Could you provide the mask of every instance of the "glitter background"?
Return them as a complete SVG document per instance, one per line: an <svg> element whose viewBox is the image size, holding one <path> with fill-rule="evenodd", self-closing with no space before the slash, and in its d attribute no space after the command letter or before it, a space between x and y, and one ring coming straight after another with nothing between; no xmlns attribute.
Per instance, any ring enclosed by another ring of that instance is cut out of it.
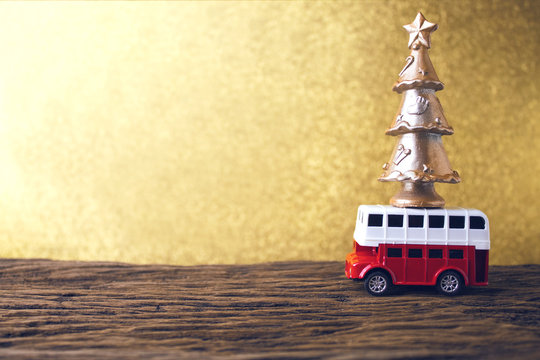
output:
<svg viewBox="0 0 540 360"><path fill-rule="evenodd" d="M407 34L401 25L411 23L419 9L440 28L432 35L431 59L446 89L437 93L455 135L442 138L453 168L459 171L464 181L458 185L436 185L449 206L478 207L491 218L492 264L540 263L538 127L540 90L538 73L540 1L389 1L329 2L75 3L0 3L0 252L0 256L186 264L209 263L244 263L285 260L343 260L351 246L357 205L386 203L400 185L376 182L383 163L387 161L397 139L383 135L399 108L401 96L390 90L407 57Z"/></svg>

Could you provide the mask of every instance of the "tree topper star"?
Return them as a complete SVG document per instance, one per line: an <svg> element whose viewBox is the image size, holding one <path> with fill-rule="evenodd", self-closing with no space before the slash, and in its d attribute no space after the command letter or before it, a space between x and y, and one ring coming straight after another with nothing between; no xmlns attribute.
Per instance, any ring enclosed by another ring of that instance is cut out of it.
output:
<svg viewBox="0 0 540 360"><path fill-rule="evenodd" d="M438 29L438 25L427 21L421 12L419 12L414 21L410 24L402 26L408 31L410 36L408 45L409 49L414 44L416 50L418 47L418 45L422 45L429 49L430 47L430 37L431 33Z"/></svg>

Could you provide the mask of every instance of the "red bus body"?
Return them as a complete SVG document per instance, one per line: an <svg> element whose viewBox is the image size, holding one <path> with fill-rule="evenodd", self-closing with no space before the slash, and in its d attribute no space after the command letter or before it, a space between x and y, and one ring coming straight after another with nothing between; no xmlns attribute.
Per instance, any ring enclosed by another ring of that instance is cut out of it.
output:
<svg viewBox="0 0 540 360"><path fill-rule="evenodd" d="M466 286L484 286L488 284L488 262L489 250L477 250L472 246L405 245L398 245L382 244L378 247L359 246L355 240L353 251L346 258L345 273L349 279L362 279L373 269L383 269L388 272L394 285L435 285L440 274L447 270L455 270L462 275ZM388 248L401 249L402 257L388 257ZM441 250L442 258L429 258L430 250ZM462 258L449 258L450 249L459 255L461 250ZM408 257L410 248L416 250L414 253L416 257ZM422 257L417 257L420 249Z"/></svg>

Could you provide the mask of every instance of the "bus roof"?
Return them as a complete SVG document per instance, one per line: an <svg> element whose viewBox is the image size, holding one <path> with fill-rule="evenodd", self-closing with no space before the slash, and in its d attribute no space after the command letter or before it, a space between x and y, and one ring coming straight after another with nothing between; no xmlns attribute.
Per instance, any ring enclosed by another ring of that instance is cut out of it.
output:
<svg viewBox="0 0 540 360"><path fill-rule="evenodd" d="M438 208L403 208L395 207L391 205L360 205L358 210L365 213L382 214L402 214L421 215L427 213L431 215L462 215L466 214L474 216L481 216L487 220L487 216L481 211L477 209L456 207Z"/></svg>
<svg viewBox="0 0 540 360"><path fill-rule="evenodd" d="M481 211L476 209L456 208L400 208L388 205L361 205L358 210L357 223L353 237L360 246L377 246L382 243L393 244L416 244L439 245L473 245L478 249L489 250L490 246L489 233L489 222L487 216ZM384 215L416 215L427 216L432 215L455 216L477 216L483 218L485 222L483 229L472 229L468 228L469 218L465 219L465 224L458 228L451 228L446 220L444 227L429 227L426 222L420 227L407 227L408 219L405 219L403 226L389 227L385 216L382 224L368 227L367 214Z"/></svg>

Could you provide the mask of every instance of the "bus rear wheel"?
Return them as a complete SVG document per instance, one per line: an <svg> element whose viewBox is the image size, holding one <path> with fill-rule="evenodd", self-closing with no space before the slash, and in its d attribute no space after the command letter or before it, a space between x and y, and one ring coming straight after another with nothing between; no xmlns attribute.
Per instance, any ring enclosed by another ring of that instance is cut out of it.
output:
<svg viewBox="0 0 540 360"><path fill-rule="evenodd" d="M461 292L464 285L463 279L459 273L450 269L449 271L446 271L440 275L437 281L437 288L438 292L444 295L449 296L453 296L457 295Z"/></svg>
<svg viewBox="0 0 540 360"><path fill-rule="evenodd" d="M364 284L366 291L370 294L374 296L382 296L387 295L390 291L392 284L390 279L388 275L381 271L374 271L368 275L366 279Z"/></svg>

